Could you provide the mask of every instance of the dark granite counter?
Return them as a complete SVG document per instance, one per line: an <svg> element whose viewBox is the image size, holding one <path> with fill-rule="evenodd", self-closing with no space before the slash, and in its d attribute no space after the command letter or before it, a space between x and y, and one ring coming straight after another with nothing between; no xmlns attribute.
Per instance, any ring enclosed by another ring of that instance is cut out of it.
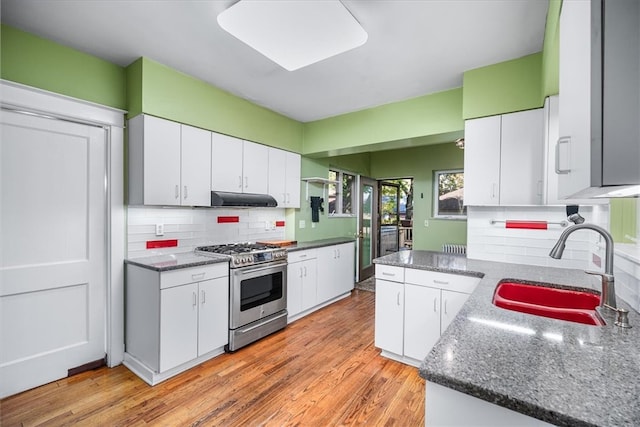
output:
<svg viewBox="0 0 640 427"><path fill-rule="evenodd" d="M574 286L600 291L600 279L578 270L470 260L463 256L424 251L404 251L376 259L375 263L482 277L481 282L420 367L420 375L427 380L550 423L562 426L640 426L640 316L618 297L618 306L629 310L630 330L614 326L614 316L606 312L602 313L607 326L591 326L520 313L496 307L492 303L494 289L501 279L507 278Z"/></svg>
<svg viewBox="0 0 640 427"><path fill-rule="evenodd" d="M138 258L130 259L125 260L125 263L134 265L160 272L174 270L224 262L228 263L229 259L222 256L205 256L196 254L192 252L187 252L170 255L162 255Z"/></svg>
<svg viewBox="0 0 640 427"><path fill-rule="evenodd" d="M288 246L286 248L289 252L301 250L305 250L310 249L335 245L344 243L355 242L355 238L345 237L338 237L336 238L332 238L312 241L304 242L300 242L294 245Z"/></svg>

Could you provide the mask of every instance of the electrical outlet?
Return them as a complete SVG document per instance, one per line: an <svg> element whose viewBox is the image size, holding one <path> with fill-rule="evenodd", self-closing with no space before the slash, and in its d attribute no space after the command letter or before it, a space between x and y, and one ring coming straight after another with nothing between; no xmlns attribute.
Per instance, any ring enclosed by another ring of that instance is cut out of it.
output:
<svg viewBox="0 0 640 427"><path fill-rule="evenodd" d="M155 227L155 235L158 236L163 236L164 234L164 224L156 224Z"/></svg>
<svg viewBox="0 0 640 427"><path fill-rule="evenodd" d="M428 220L424 220L424 227L429 227L429 222Z"/></svg>
<svg viewBox="0 0 640 427"><path fill-rule="evenodd" d="M299 227L300 229L304 229L306 226L306 221L304 220L299 220Z"/></svg>

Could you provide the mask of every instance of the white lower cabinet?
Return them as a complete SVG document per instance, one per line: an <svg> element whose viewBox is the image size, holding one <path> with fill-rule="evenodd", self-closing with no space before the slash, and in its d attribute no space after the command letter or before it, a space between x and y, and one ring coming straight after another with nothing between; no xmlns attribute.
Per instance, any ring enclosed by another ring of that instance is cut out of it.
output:
<svg viewBox="0 0 640 427"><path fill-rule="evenodd" d="M288 316L291 318L312 307L316 304L317 292L317 282L316 271L317 265L316 254L316 250L310 250L295 252L289 255L287 271L287 304Z"/></svg>
<svg viewBox="0 0 640 427"><path fill-rule="evenodd" d="M289 252L288 257L287 284L288 288L287 299L288 321L292 322L339 299L349 295L354 286L355 260L355 250L353 242L327 246L313 249Z"/></svg>
<svg viewBox="0 0 640 427"><path fill-rule="evenodd" d="M149 384L153 385L194 366L209 358L222 353L228 341L228 310L229 292L228 263L160 272L129 264L127 268L126 301L126 332L125 365Z"/></svg>
<svg viewBox="0 0 640 427"><path fill-rule="evenodd" d="M417 367L437 342L442 334L453 320L479 282L479 278L416 269L382 265L376 265L375 345L382 350L382 355Z"/></svg>

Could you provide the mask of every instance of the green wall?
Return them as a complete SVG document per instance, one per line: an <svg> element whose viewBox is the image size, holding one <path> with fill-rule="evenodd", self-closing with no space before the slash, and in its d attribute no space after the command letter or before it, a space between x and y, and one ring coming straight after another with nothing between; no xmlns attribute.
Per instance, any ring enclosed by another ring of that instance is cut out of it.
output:
<svg viewBox="0 0 640 427"><path fill-rule="evenodd" d="M537 53L520 58L472 70L466 71L463 76L463 85L464 91L462 116L466 119L488 116L542 107L544 100L542 93L542 53Z"/></svg>
<svg viewBox="0 0 640 427"><path fill-rule="evenodd" d="M126 83L125 70L121 67L98 58L3 24L0 27L0 75L3 79L112 107L126 110Z"/></svg>
<svg viewBox="0 0 640 427"><path fill-rule="evenodd" d="M303 154L316 157L333 156L356 151L360 148L367 151L375 150L375 145L400 140L409 146L417 142L410 139L428 136L435 136L434 142L443 142L450 139L452 132L460 132L465 128L461 114L462 108L462 88L450 90L364 110L317 121L306 123L304 127L304 137ZM446 135L446 139L438 139L437 135Z"/></svg>
<svg viewBox="0 0 640 427"><path fill-rule="evenodd" d="M464 166L464 152L450 143L408 149L371 153L371 173L373 178L377 179L414 177L413 249L441 251L443 243L453 243L466 244L466 220L433 219L433 175L435 170L460 169ZM428 221L428 227L425 227L425 221Z"/></svg>
<svg viewBox="0 0 640 427"><path fill-rule="evenodd" d="M130 117L141 112L244 139L296 152L302 152L303 124L242 99L202 81L146 58L140 58L128 67L127 72L129 79L129 104L133 107L130 112Z"/></svg>
<svg viewBox="0 0 640 427"><path fill-rule="evenodd" d="M638 207L640 200L635 198L610 199L610 231L615 242L622 243L634 243L633 239L637 238L637 231Z"/></svg>
<svg viewBox="0 0 640 427"><path fill-rule="evenodd" d="M320 214L319 222L314 224L311 221L310 199L307 201L307 183L301 182L301 208L292 215L288 213L287 222L293 221L295 239L301 242L334 237L353 237L357 230L357 217L330 217L328 210L328 201L322 184L312 183L308 184L309 196L319 196L325 198L324 206L325 212ZM314 177L328 178L328 172L331 167L356 174L369 175L370 156L368 153L319 159L313 159L302 156L301 178ZM305 228L299 228L300 220L305 220ZM287 237L291 236L291 230L287 227Z"/></svg>
<svg viewBox="0 0 640 427"><path fill-rule="evenodd" d="M542 57L542 91L543 98L559 93L559 19L562 0L550 0L546 23Z"/></svg>

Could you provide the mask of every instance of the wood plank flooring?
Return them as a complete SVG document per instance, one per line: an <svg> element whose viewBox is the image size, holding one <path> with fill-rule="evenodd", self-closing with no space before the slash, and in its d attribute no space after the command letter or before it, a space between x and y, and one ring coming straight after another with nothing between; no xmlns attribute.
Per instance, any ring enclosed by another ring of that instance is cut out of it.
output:
<svg viewBox="0 0 640 427"><path fill-rule="evenodd" d="M0 423L3 427L47 425L128 426L162 425L167 426L325 426L359 425L376 426L424 426L424 380L419 377L417 369L381 357L374 345L374 293L355 289L351 296L293 323L283 330L232 354L224 354L153 387L149 386L124 367L102 368L51 383L0 401Z"/></svg>

